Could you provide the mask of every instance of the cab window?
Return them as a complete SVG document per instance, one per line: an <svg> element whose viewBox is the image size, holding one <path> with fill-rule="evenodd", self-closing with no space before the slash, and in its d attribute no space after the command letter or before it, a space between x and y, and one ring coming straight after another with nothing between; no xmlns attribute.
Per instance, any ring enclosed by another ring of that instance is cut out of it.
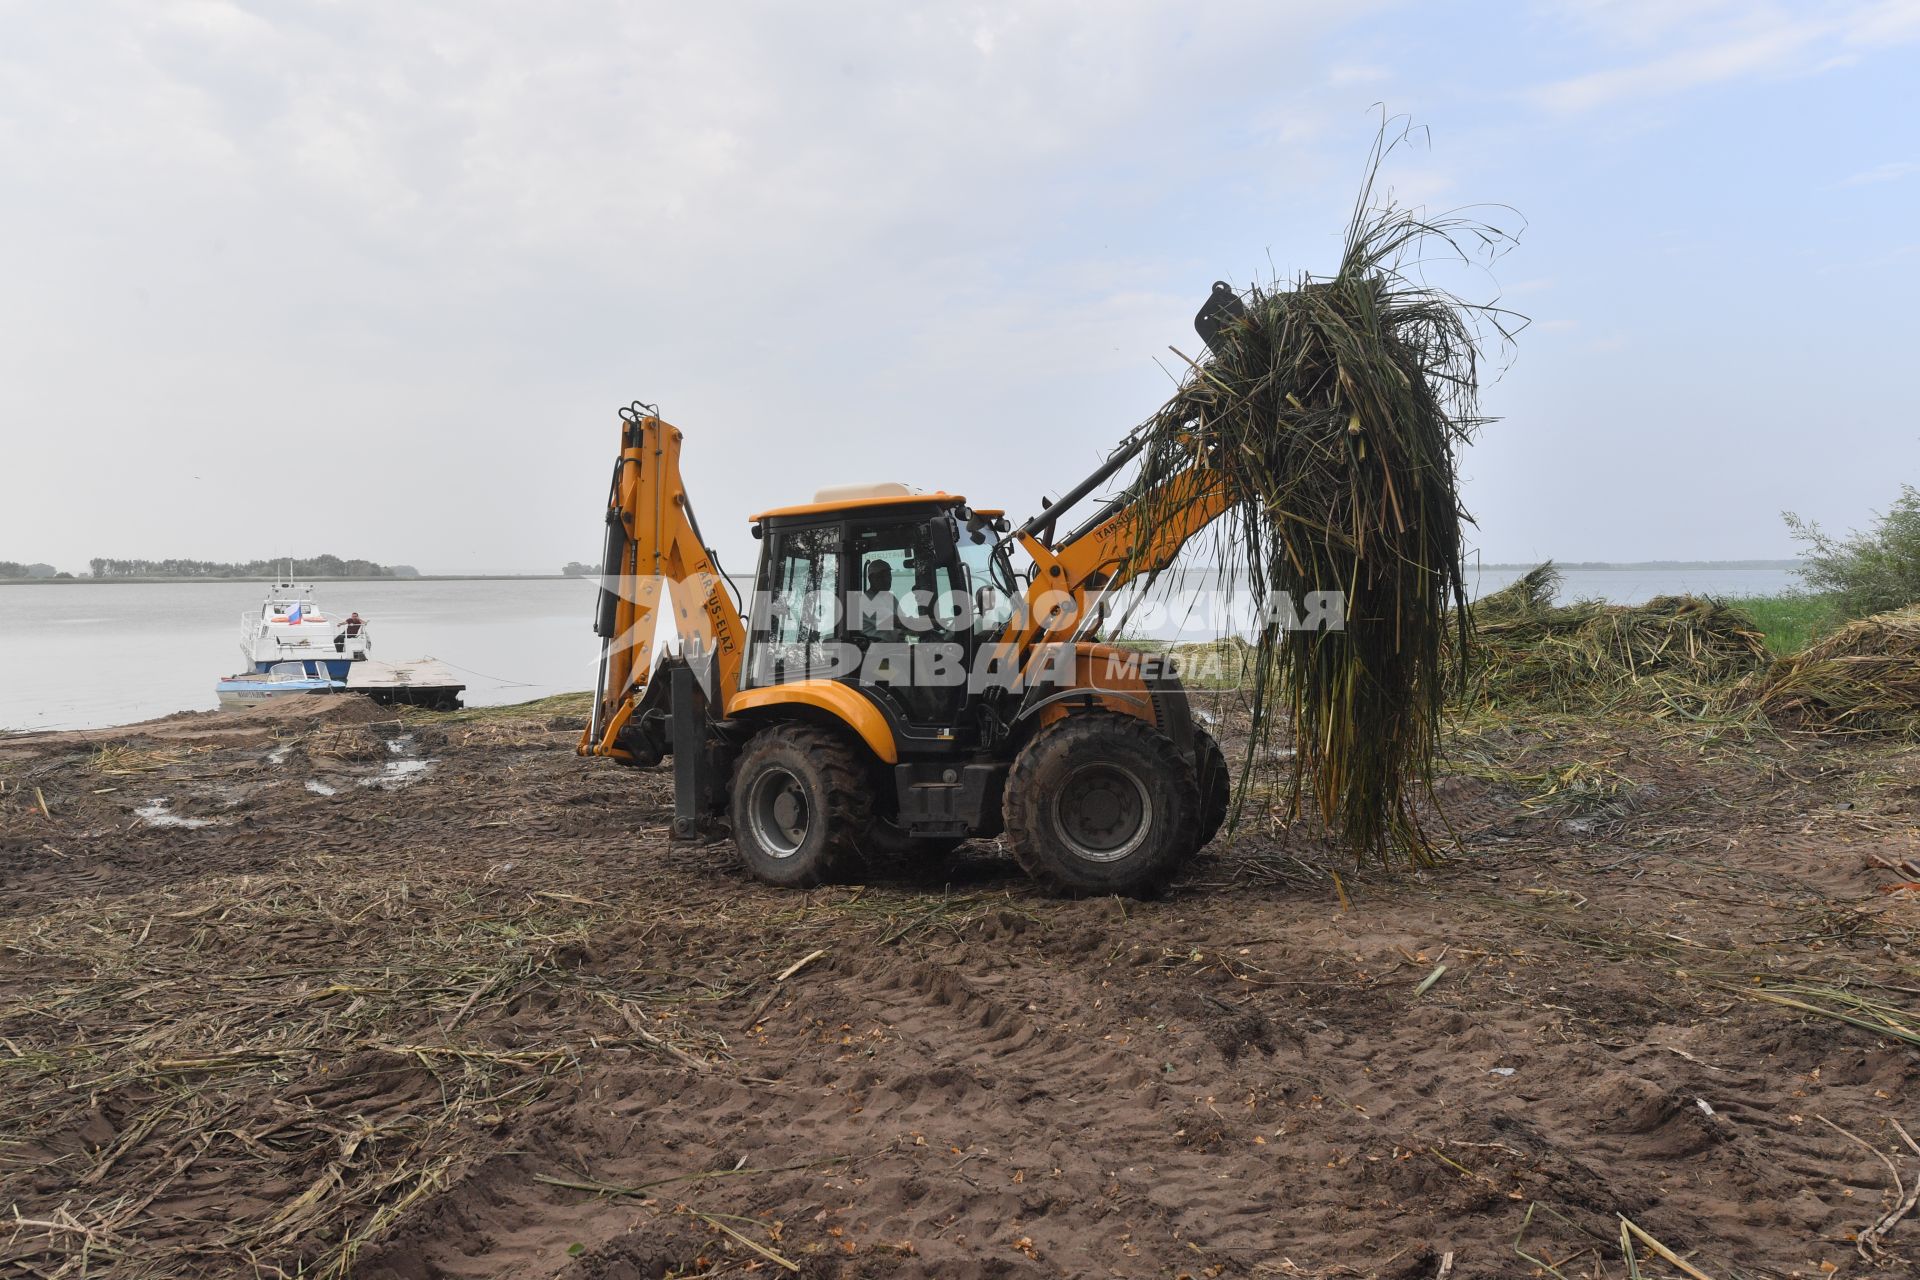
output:
<svg viewBox="0 0 1920 1280"><path fill-rule="evenodd" d="M765 574L755 601L754 631L757 651L752 670L756 681L781 682L835 673L834 648L842 540L837 525L780 532L766 562Z"/></svg>
<svg viewBox="0 0 1920 1280"><path fill-rule="evenodd" d="M853 581L849 584L847 622L850 638L867 643L912 643L951 638L956 590L964 594L964 587L949 568L933 564L924 521L857 530L851 541Z"/></svg>
<svg viewBox="0 0 1920 1280"><path fill-rule="evenodd" d="M966 568L976 634L996 635L1003 631L1013 617L1012 576L1003 553L996 558L995 542L990 535L977 544L963 532L959 547L960 557Z"/></svg>

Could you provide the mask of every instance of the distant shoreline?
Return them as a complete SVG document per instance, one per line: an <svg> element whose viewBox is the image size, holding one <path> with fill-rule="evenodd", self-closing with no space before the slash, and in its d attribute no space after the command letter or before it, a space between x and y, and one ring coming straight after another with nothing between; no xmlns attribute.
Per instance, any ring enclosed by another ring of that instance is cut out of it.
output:
<svg viewBox="0 0 1920 1280"><path fill-rule="evenodd" d="M274 576L194 577L158 575L115 575L100 578L86 577L0 578L0 586L147 584L170 584L199 585L237 583L271 584L285 580ZM569 579L565 574L419 574L402 577L389 575L336 577L296 575L293 580L302 583L337 582L370 582L393 583L439 581L510 581L565 580L594 581L592 577Z"/></svg>
<svg viewBox="0 0 1920 1280"><path fill-rule="evenodd" d="M1595 562L1553 561L1558 570L1574 572L1721 571L1798 571L1804 563L1796 560L1661 560L1633 562ZM0 585L147 584L272 583L278 580L273 576L213 577L189 577L158 575L129 575L125 576L54 578L0 578ZM564 574L421 574L406 577L376 576L329 577L296 575L297 582L537 581L571 579ZM1469 562L1465 571L1526 571L1537 567L1542 561L1512 562ZM597 575L573 575L580 581L594 581Z"/></svg>
<svg viewBox="0 0 1920 1280"><path fill-rule="evenodd" d="M1779 570L1796 571L1804 567L1804 562L1796 560L1666 560L1631 562L1581 562L1553 560L1555 568L1565 571L1591 572L1624 571L1709 570ZM1532 570L1545 561L1514 562L1489 562L1468 565L1468 570Z"/></svg>

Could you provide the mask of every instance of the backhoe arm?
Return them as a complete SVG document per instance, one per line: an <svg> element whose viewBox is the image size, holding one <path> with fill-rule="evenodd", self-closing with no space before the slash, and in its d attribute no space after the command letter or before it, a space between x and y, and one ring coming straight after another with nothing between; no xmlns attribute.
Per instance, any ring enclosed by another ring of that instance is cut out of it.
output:
<svg viewBox="0 0 1920 1280"><path fill-rule="evenodd" d="M709 705L724 708L738 687L745 632L739 612L711 553L702 540L679 470L682 432L660 420L650 407L638 405L622 411L621 446L608 498L606 546L595 630L603 642L592 715L579 746L580 754L633 759L620 740L653 676L655 633L664 590L684 659L700 678Z"/></svg>

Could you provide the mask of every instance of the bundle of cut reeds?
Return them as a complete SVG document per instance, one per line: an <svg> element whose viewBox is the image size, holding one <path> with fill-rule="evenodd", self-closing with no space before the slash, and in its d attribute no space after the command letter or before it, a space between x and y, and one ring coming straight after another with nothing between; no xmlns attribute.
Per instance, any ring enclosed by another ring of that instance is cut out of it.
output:
<svg viewBox="0 0 1920 1280"><path fill-rule="evenodd" d="M1755 706L1776 726L1826 733L1898 734L1920 738L1920 606L1855 620L1794 656L1783 658L1744 683L1734 695L1737 703Z"/></svg>
<svg viewBox="0 0 1920 1280"><path fill-rule="evenodd" d="M1364 859L1432 856L1415 807L1429 783L1443 693L1443 633L1452 624L1465 644L1465 597L1460 567L1464 513L1456 490L1456 452L1478 426L1477 387L1483 335L1509 336L1504 313L1468 304L1411 277L1421 263L1439 254L1470 261L1498 252L1510 237L1484 223L1456 215L1431 220L1375 195L1375 177L1387 144L1376 145L1335 272L1249 288L1169 402L1148 423L1139 484L1153 521L1179 521L1193 502L1225 500L1226 514L1215 527L1222 572L1264 602L1276 591L1344 593L1344 629L1292 630L1276 609L1259 632L1254 656L1251 760L1282 711L1295 738L1291 811L1299 813L1304 794ZM1210 479L1204 487L1176 482L1197 468Z"/></svg>

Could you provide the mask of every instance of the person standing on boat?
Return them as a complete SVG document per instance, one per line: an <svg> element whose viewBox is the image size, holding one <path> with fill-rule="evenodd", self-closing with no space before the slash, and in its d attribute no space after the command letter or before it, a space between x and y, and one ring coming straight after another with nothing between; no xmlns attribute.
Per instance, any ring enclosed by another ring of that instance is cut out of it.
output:
<svg viewBox="0 0 1920 1280"><path fill-rule="evenodd" d="M336 652L344 652L347 638L358 636L365 622L356 611L352 611L345 621L343 632L335 635L334 644Z"/></svg>

